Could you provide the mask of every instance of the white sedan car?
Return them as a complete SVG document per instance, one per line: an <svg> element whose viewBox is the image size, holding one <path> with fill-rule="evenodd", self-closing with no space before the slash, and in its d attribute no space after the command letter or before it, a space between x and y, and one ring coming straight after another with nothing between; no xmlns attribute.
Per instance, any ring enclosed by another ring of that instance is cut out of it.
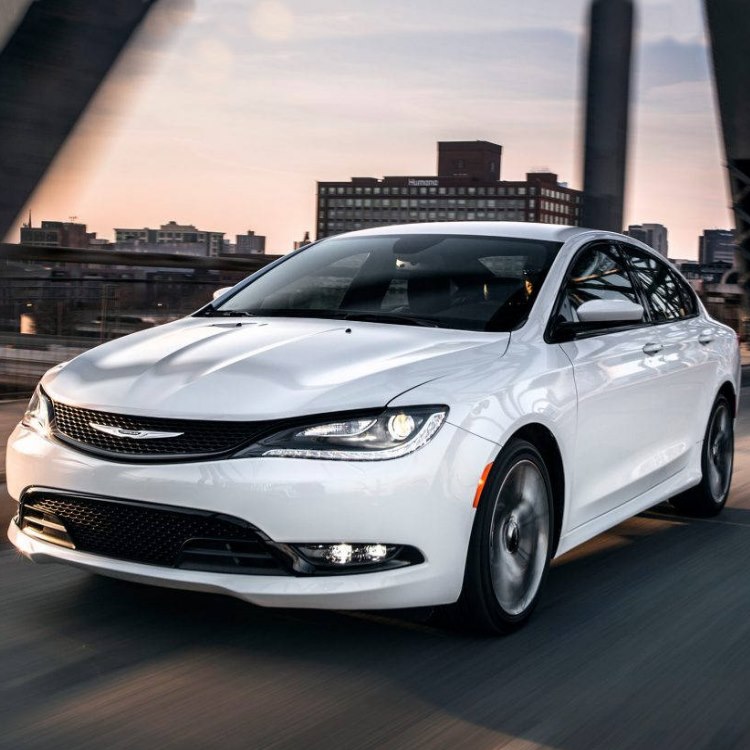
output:
<svg viewBox="0 0 750 750"><path fill-rule="evenodd" d="M548 225L473 222L418 224L360 231L322 240L269 265L188 318L107 343L47 372L7 447L7 482L20 507L8 531L13 545L34 562L59 561L115 577L164 586L230 594L258 605L368 610L448 604L462 623L485 632L508 632L526 621L538 600L551 559L665 499L687 514L712 515L722 510L730 488L740 365L735 332L710 318L681 274L650 248L619 234Z"/></svg>

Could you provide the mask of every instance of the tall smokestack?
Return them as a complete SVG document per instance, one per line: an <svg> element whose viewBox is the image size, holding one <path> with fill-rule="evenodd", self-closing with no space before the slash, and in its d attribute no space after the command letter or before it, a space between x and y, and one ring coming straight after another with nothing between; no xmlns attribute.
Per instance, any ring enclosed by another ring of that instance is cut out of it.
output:
<svg viewBox="0 0 750 750"><path fill-rule="evenodd" d="M583 226L620 232L623 228L623 215L629 108L631 56L634 12L632 0L593 0L590 14L585 126L583 206L581 222Z"/></svg>

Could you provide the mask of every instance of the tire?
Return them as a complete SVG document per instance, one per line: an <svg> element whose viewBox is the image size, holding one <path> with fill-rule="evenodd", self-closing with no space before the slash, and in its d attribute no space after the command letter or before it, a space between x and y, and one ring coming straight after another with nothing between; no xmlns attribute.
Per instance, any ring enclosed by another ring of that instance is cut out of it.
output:
<svg viewBox="0 0 750 750"><path fill-rule="evenodd" d="M730 401L721 393L714 403L708 422L701 450L702 479L698 485L672 499L671 502L675 508L684 514L699 517L709 517L717 515L723 508L729 495L732 477L734 450L734 421Z"/></svg>
<svg viewBox="0 0 750 750"><path fill-rule="evenodd" d="M451 612L451 622L462 629L493 635L509 633L519 628L528 620L537 603L548 571L551 552L554 508L550 477L541 453L531 443L517 439L510 442L496 460L481 496L470 539L462 593Z"/></svg>

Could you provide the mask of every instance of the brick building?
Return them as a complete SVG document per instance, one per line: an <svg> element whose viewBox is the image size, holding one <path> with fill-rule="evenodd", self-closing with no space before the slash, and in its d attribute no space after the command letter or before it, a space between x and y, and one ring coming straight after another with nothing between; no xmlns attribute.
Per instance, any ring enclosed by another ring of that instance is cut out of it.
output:
<svg viewBox="0 0 750 750"><path fill-rule="evenodd" d="M436 176L415 176L355 177L347 181L318 181L317 202L317 239L361 228L430 221L499 220L578 225L582 193L559 182L556 174L547 171L526 173L526 180L511 181L499 180L502 146L486 141L438 142L438 167Z"/></svg>
<svg viewBox="0 0 750 750"><path fill-rule="evenodd" d="M96 238L96 233L88 233L86 224L73 222L49 221L41 221L40 227L33 227L30 222L22 227L20 231L20 244L39 247L88 248L90 240Z"/></svg>

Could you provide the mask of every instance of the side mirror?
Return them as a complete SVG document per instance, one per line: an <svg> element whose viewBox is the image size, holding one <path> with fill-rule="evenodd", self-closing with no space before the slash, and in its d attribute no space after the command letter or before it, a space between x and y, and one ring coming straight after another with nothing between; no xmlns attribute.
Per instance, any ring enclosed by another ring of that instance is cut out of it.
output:
<svg viewBox="0 0 750 750"><path fill-rule="evenodd" d="M231 289L233 287L226 287L218 289L214 293L213 291L212 300L215 300L220 297Z"/></svg>
<svg viewBox="0 0 750 750"><path fill-rule="evenodd" d="M583 323L617 323L638 322L643 319L644 311L643 306L624 300L591 300L580 305L576 311L579 321Z"/></svg>

